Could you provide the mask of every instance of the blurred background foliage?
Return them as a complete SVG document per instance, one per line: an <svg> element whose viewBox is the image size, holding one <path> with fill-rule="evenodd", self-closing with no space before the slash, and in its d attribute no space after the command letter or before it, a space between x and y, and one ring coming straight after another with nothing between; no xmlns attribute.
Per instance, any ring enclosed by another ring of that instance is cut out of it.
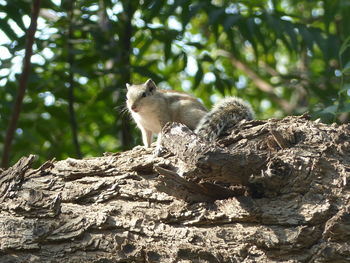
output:
<svg viewBox="0 0 350 263"><path fill-rule="evenodd" d="M39 163L52 158L99 156L104 152L125 150L141 142L139 133L134 127L128 115L122 112L125 102L125 83L141 83L151 77L160 87L182 90L195 94L208 107L223 96L234 95L242 97L252 104L259 118L281 117L293 114L301 114L307 111L315 118L321 118L324 122L349 122L350 96L350 0L299 1L289 0L247 0L241 1L219 0L60 0L42 0L32 59L32 69L10 156L12 165L22 156L32 153L39 156ZM13 109L26 39L26 32L30 22L31 0L0 0L0 142L4 142L7 126ZM0 156L4 146L0 143Z"/></svg>

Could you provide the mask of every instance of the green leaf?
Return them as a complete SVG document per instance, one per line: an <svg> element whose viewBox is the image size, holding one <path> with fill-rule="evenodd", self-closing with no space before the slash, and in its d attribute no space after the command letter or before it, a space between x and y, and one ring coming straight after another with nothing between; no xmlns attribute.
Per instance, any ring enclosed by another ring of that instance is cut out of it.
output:
<svg viewBox="0 0 350 263"><path fill-rule="evenodd" d="M7 22L8 22L7 19L0 19L0 30L4 32L7 37L13 41L17 39L18 37L17 35L12 29Z"/></svg>
<svg viewBox="0 0 350 263"><path fill-rule="evenodd" d="M342 73L345 75L350 75L350 61L348 61L345 65L342 70Z"/></svg>
<svg viewBox="0 0 350 263"><path fill-rule="evenodd" d="M350 36L348 36L342 44L339 51L339 56L342 56L345 51L350 47Z"/></svg>
<svg viewBox="0 0 350 263"><path fill-rule="evenodd" d="M239 26L240 32L246 40L248 40L253 47L255 54L256 56L258 52L258 50L257 45L255 40L254 39L254 35L249 28L249 23L251 23L249 17L248 19L240 20Z"/></svg>
<svg viewBox="0 0 350 263"><path fill-rule="evenodd" d="M181 69L181 71L184 71L186 69L188 60L187 54L184 52L182 52L179 57L180 58L182 58L183 63Z"/></svg>
<svg viewBox="0 0 350 263"><path fill-rule="evenodd" d="M291 46L294 49L292 50L298 51L299 49L298 41L297 39L297 35L295 31L294 25L291 22L287 21L283 21L282 19L281 23L283 24L284 28L284 32L287 33L288 36L290 40Z"/></svg>
<svg viewBox="0 0 350 263"><path fill-rule="evenodd" d="M264 16L267 21L267 22L272 29L277 38L281 40L289 51L292 51L292 47L286 36L286 30L285 21L280 19L282 18L273 14L271 15L267 13L264 13Z"/></svg>
<svg viewBox="0 0 350 263"><path fill-rule="evenodd" d="M341 113L350 112L350 103L345 103L338 109L338 113Z"/></svg>
<svg viewBox="0 0 350 263"><path fill-rule="evenodd" d="M194 89L198 88L199 85L203 78L204 73L203 70L201 63L198 62L197 65L198 65L198 69L195 75L194 84Z"/></svg>
<svg viewBox="0 0 350 263"><path fill-rule="evenodd" d="M237 22L239 22L242 17L240 14L229 14L231 15L227 15L225 20L224 23L224 27L225 31L229 31L232 27L233 26L237 24Z"/></svg>
<svg viewBox="0 0 350 263"><path fill-rule="evenodd" d="M303 25L299 25L298 28L300 33L302 37L304 42L308 48L309 49L312 51L313 49L314 39L312 35L307 28Z"/></svg>
<svg viewBox="0 0 350 263"><path fill-rule="evenodd" d="M185 27L190 21L190 20L198 14L200 10L204 9L208 5L206 1L199 1L199 2L188 5L189 6L187 10L183 5L183 11L181 15L183 28L185 29ZM191 2L190 0L189 2Z"/></svg>
<svg viewBox="0 0 350 263"><path fill-rule="evenodd" d="M328 113L335 114L337 112L338 106L336 105L332 105L330 106L329 106L322 110L322 113Z"/></svg>
<svg viewBox="0 0 350 263"><path fill-rule="evenodd" d="M142 66L132 66L132 70L137 73L144 77L150 78L154 81L157 82L161 82L163 80L162 77L148 69L148 67Z"/></svg>
<svg viewBox="0 0 350 263"><path fill-rule="evenodd" d="M318 46L322 52L325 57L328 58L330 57L330 55L329 53L327 39L323 37L322 32L320 29L312 28L311 27L310 32L312 35L315 42Z"/></svg>
<svg viewBox="0 0 350 263"><path fill-rule="evenodd" d="M341 92L348 92L350 89L350 83L345 83L347 84L344 84L341 90Z"/></svg>
<svg viewBox="0 0 350 263"><path fill-rule="evenodd" d="M206 46L198 42L186 42L185 44L187 45L196 47L198 49L204 49L205 47Z"/></svg>
<svg viewBox="0 0 350 263"><path fill-rule="evenodd" d="M214 61L212 57L206 52L205 52L201 58L201 61L206 62L208 62L213 63Z"/></svg>
<svg viewBox="0 0 350 263"><path fill-rule="evenodd" d="M171 57L172 53L171 55L171 51L172 39L166 39L164 42L164 55L165 61L168 61Z"/></svg>
<svg viewBox="0 0 350 263"><path fill-rule="evenodd" d="M209 24L213 25L219 23L221 23L222 18L226 16L224 16L225 12L225 8L219 8L215 9L209 13Z"/></svg>

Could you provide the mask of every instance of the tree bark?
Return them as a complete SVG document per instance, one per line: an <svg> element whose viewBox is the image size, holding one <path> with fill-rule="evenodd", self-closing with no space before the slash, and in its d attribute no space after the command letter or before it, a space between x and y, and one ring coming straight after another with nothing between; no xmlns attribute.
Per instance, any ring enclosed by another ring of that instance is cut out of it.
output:
<svg viewBox="0 0 350 263"><path fill-rule="evenodd" d="M216 142L210 145L205 143L186 127L180 124L168 124L163 130L163 145L167 150L165 156L155 158L152 154L153 149L145 149L139 146L130 151L81 160L71 159L47 162L37 169L30 168L35 156L24 157L12 167L2 172L0 179L0 199L1 203L0 226L0 262L247 262L349 262L350 258L350 157L350 125L327 125L307 120L306 116L275 120L242 122L231 128Z"/></svg>

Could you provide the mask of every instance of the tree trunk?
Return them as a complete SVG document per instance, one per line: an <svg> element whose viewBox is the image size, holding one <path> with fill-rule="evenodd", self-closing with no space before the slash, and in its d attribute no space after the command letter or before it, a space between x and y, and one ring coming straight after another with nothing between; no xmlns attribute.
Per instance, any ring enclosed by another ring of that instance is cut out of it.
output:
<svg viewBox="0 0 350 263"><path fill-rule="evenodd" d="M211 145L206 144L185 126L178 124L168 124L163 130L163 145L167 150L166 156L154 158L151 149L136 147L130 151L81 160L48 161L35 170L30 168L35 156L23 158L11 168L2 172L0 179L0 199L1 203L0 226L0 262L235 262L350 262L350 172L350 125L327 125L310 121L303 116L275 120L242 122L227 130L227 134Z"/></svg>

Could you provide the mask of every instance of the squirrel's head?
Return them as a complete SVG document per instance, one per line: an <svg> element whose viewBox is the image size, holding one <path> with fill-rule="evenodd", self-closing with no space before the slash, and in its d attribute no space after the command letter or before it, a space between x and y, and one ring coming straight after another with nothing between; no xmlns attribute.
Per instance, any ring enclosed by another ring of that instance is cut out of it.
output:
<svg viewBox="0 0 350 263"><path fill-rule="evenodd" d="M152 79L148 79L144 84L136 85L131 85L127 83L126 85L127 89L127 106L130 112L138 112L143 109L142 108L143 104L146 104L149 99L155 92L157 88L156 84L154 83Z"/></svg>

